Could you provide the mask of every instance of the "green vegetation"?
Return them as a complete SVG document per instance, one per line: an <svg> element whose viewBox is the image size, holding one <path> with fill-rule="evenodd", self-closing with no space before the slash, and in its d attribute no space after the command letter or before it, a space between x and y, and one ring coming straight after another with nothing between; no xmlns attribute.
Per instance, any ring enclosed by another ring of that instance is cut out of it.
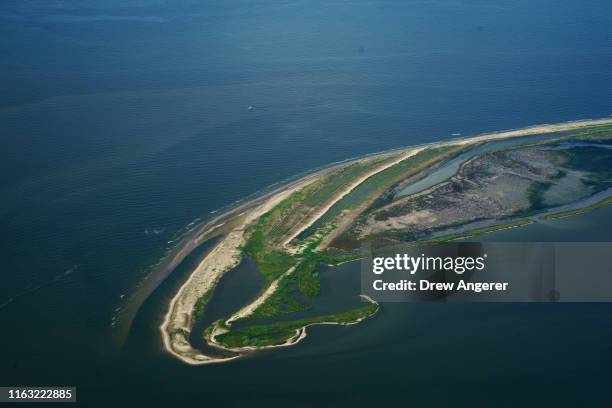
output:
<svg viewBox="0 0 612 408"><path fill-rule="evenodd" d="M505 149L500 149L500 151L507 150L515 150L527 147L539 146L561 142L582 141L582 142L603 143L610 141L612 138L612 125L592 125L579 130L570 131L566 132L560 136L552 136L543 140L533 141L526 141Z"/></svg>
<svg viewBox="0 0 612 408"><path fill-rule="evenodd" d="M244 248L244 252L254 258L260 271L264 276L268 284L277 279L289 269L297 264L298 260L293 256L277 249L290 231L315 209L321 206L346 184L371 168L391 159L390 156L365 162L356 162L336 170L292 194L259 219L257 223L249 229L250 237ZM306 243L305 253L312 253L321 241L335 226L331 226L321 232L310 241Z"/></svg>
<svg viewBox="0 0 612 408"><path fill-rule="evenodd" d="M592 141L594 142L607 140L612 139L612 125L597 125L593 126L590 126L580 130L571 133L568 137L574 139L584 141Z"/></svg>
<svg viewBox="0 0 612 408"><path fill-rule="evenodd" d="M171 336L181 335L186 339L190 338L189 337L189 332L181 328L178 328L173 331L172 330Z"/></svg>
<svg viewBox="0 0 612 408"><path fill-rule="evenodd" d="M321 281L317 270L322 263L333 265L359 258L360 254L342 249L356 249L361 242L350 230L334 240L334 248L322 253L316 251L322 243L336 228L341 215L349 211L355 226L362 217L393 201L395 187L404 181L418 178L424 171L474 146L429 146L417 154L369 177L338 201L321 217L292 242L294 251L285 251L284 243L294 230L346 186L373 168L397 159L398 154L390 154L368 160L361 160L331 169L306 186L293 193L265 214L253 225L248 228L243 253L253 258L266 281L266 289L273 282L278 280L278 288L250 316L243 318L239 328L226 327L223 320L215 321L202 333L208 339L218 327L221 333L215 336L220 345L231 348L268 346L281 344L291 339L305 326L324 323L350 324L377 313L378 305L373 304L339 313L299 319L294 316L284 318L293 320L262 324L258 319L271 318L311 309L310 301L321 293ZM423 235L414 239L424 243L438 243L474 237L500 230L532 224L532 220L523 219L425 240ZM550 138L545 142L572 140L604 141L612 138L612 125L592 127ZM533 182L527 194L530 205L523 215L545 209L544 196L555 180L566 177L566 171L561 170L548 182ZM583 209L568 211L543 217L545 219L555 219L588 211L612 203L612 197ZM195 303L194 316L200 319L212 294L210 290ZM365 239L382 243L392 243L395 232L391 231L379 236L372 235ZM603 158L595 164L602 168L609 164ZM293 273L286 274L293 267ZM568 155L568 163L573 159ZM352 216L360 216L355 221Z"/></svg>
<svg viewBox="0 0 612 408"><path fill-rule="evenodd" d="M193 316L197 320L203 317L205 309L206 304L209 302L212 296L214 289L209 289L206 293L197 300L194 306Z"/></svg>
<svg viewBox="0 0 612 408"><path fill-rule="evenodd" d="M292 208L300 199L302 195L300 190L283 201L267 213L263 215L255 226L250 229L250 237L244 248L244 252L253 257L257 264L260 272L265 277L268 284L277 279L297 262L292 256L283 252L273 249L270 244L277 236L280 223L279 220L283 220L283 214Z"/></svg>
<svg viewBox="0 0 612 408"><path fill-rule="evenodd" d="M265 225L260 221L245 248L247 252L255 258L260 269L265 268L263 273L270 283L294 266L294 272L282 278L279 283L276 291L250 315L240 320L250 320L266 318L293 313L310 309L310 305L298 301L294 296L297 291L308 298L316 297L320 290L320 279L317 269L320 263L335 264L339 261L331 257L315 252L315 249L325 237L334 229L335 225L328 226L304 242L302 253L294 256L277 251L267 250L265 243ZM278 209L274 208L271 213Z"/></svg>
<svg viewBox="0 0 612 408"><path fill-rule="evenodd" d="M214 322L205 329L203 333L205 339L209 339L215 329L221 324L222 320L217 320Z"/></svg>
<svg viewBox="0 0 612 408"><path fill-rule="evenodd" d="M314 298L320 293L320 279L317 269L321 263L336 264L341 260L315 251L322 241L336 226L332 224L320 229L301 243L301 253L292 255L280 250L275 249L297 220L301 220L309 210L305 203L321 205L325 200L335 193L336 189L347 182L343 176L336 180L336 186L334 190L329 182L318 183L313 187L309 186L293 194L264 215L249 231L250 236L243 250L255 260L259 270L265 277L268 285L283 275L276 291L249 316L240 320L244 321L267 318L309 310L311 306L295 299L298 290L305 298ZM235 332L241 333L252 328L256 328L260 341L266 344L275 344L276 341L283 342L295 329L278 330L278 326L254 326L233 330L218 337L233 340ZM215 326L211 325L203 335L209 336ZM283 276L291 267L296 267L293 273ZM328 317L342 319L345 314L337 316ZM355 167L350 166L354 178ZM345 177L350 173L342 172ZM268 329L272 329L269 333L264 332Z"/></svg>
<svg viewBox="0 0 612 408"><path fill-rule="evenodd" d="M596 203L582 208L565 211L547 215L540 217L544 220L555 220L568 217L585 213L589 212L604 206L611 205L612 203L612 197L609 197Z"/></svg>
<svg viewBox="0 0 612 408"><path fill-rule="evenodd" d="M330 222L345 210L353 210L365 204L367 208L363 211L362 216L367 214L376 209L390 199L389 191L400 182L417 175L431 166L455 156L466 149L461 146L445 146L441 147L430 147L374 175L366 180L335 204L312 228L320 226ZM348 231L334 241L334 246L341 249L355 249L358 245Z"/></svg>
<svg viewBox="0 0 612 408"><path fill-rule="evenodd" d="M298 290L305 296L309 298L313 298L319 295L320 289L320 278L317 269L319 262L316 258L312 259L309 259L300 264L297 268L295 273L298 283Z"/></svg>
<svg viewBox="0 0 612 408"><path fill-rule="evenodd" d="M318 230L312 235L301 242L301 246L303 247L302 253L307 255L315 253L315 249L319 246L325 237L330 234L333 230L337 228L336 224L330 224L325 227Z"/></svg>
<svg viewBox="0 0 612 408"><path fill-rule="evenodd" d="M561 136L536 142L525 144L528 145L535 145L548 144L558 142L569 141L596 142L606 142L612 139L612 125L598 125L594 126L590 126L576 131L569 132Z"/></svg>
<svg viewBox="0 0 612 408"><path fill-rule="evenodd" d="M422 241L423 243L430 244L434 244L469 238L474 237L493 232L511 228L515 227L519 227L527 225L534 223L534 221L527 219L522 219L524 220L519 220L509 223L497 225L475 229L460 233L443 236L430 239Z"/></svg>
<svg viewBox="0 0 612 408"><path fill-rule="evenodd" d="M347 195L334 206L330 211L338 213L345 209L353 209L359 206L370 198L377 198L382 195L398 182L414 175L450 154L456 153L464 148L453 146L443 146L445 147L428 148L405 160L374 175L366 180Z"/></svg>
<svg viewBox="0 0 612 408"><path fill-rule="evenodd" d="M232 348L245 347L257 347L281 344L296 335L296 330L312 324L323 323L349 324L370 316L374 314L378 309L378 305L374 304L370 304L366 306L340 313L297 320L276 323L265 325L252 326L234 330L217 336L216 340L224 346Z"/></svg>
<svg viewBox="0 0 612 408"><path fill-rule="evenodd" d="M354 180L374 167L392 159L389 157L379 159L375 159L369 162L356 162L343 167L339 171L334 171L332 175L325 177L318 181L307 187L307 191L303 203L307 206L315 208L325 203L330 198L336 194L339 190Z"/></svg>
<svg viewBox="0 0 612 408"><path fill-rule="evenodd" d="M317 270L320 263L335 264L339 263L338 259L314 252L308 252L303 259L299 261L293 273L283 277L279 283L276 291L250 315L240 320L252 320L272 317L280 315L293 313L310 309L310 306L297 300L294 296L298 291L307 298L313 298L319 295L320 289L320 277Z"/></svg>
<svg viewBox="0 0 612 408"><path fill-rule="evenodd" d="M301 303L293 297L299 286L298 277L295 273L282 278L278 285L277 290L262 304L250 315L240 320L242 321L267 318L285 314L293 313L310 309L309 305Z"/></svg>

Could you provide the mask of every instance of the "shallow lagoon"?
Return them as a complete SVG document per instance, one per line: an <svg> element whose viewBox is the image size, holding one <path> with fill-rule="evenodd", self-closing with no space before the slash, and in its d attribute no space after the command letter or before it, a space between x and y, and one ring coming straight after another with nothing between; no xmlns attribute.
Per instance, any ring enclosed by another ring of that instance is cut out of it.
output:
<svg viewBox="0 0 612 408"><path fill-rule="evenodd" d="M306 406L322 398L348 404L377 403L399 399L408 389L411 401L420 404L436 404L483 401L505 392L509 379L522 393L504 394L509 407L523 400L525 393L533 396L534 403L571 401L579 390L594 390L604 383L603 370L606 362L612 307L608 304L468 304L430 302L422 303L385 303L375 317L352 327L322 326L308 328L308 338L294 347L262 352L243 360L207 367L187 367L163 353L154 338L163 308L153 300L138 317L140 324L136 325L123 356L138 367L157 367L142 378L143 383L158 382L179 391L178 400L189 400L188 391L195 389L205 389L211 401L223 401L237 385L242 391L232 397L260 407L274 401L299 398ZM612 239L612 207L605 207L587 214L484 235L478 240L499 241L607 241ZM341 283L337 290L344 291L348 300L354 290L359 290L359 262L321 271L323 285ZM577 381L576 370L590 378L588 383ZM304 383L317 388L318 392L304 391ZM167 369L175 376L169 379L164 373ZM473 386L480 383L476 395ZM531 375L524 373L528 364ZM264 391L273 386L275 391ZM341 281L335 281L334 272Z"/></svg>
<svg viewBox="0 0 612 408"><path fill-rule="evenodd" d="M220 366L188 367L162 352L157 327L170 299L185 278L189 268L173 273L144 304L125 344L116 342L112 319L188 224L274 183L319 166L376 151L450 138L452 133L473 134L547 123L612 115L612 42L610 2L548 1L531 2L462 0L442 2L383 1L329 2L174 1L140 0L66 0L59 2L4 1L0 4L3 95L0 112L0 159L2 278L0 305L2 384L76 384L79 400L100 406L117 406L117 395L129 406L144 400L153 405L218 403L248 406L376 405L398 401L417 405L484 401L499 395L511 407L528 394L535 404L570 403L569 392L580 391L582 405L590 398L606 399L612 311L608 305L386 305L376 318L350 328L313 327L303 345ZM486 239L519 238L536 228L542 239L609 239L609 210L603 218L574 218L496 233Z"/></svg>

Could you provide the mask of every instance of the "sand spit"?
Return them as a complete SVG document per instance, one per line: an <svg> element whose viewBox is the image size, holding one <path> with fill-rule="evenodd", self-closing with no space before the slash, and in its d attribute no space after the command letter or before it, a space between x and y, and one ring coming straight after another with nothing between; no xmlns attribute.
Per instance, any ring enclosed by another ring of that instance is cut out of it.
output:
<svg viewBox="0 0 612 408"><path fill-rule="evenodd" d="M226 325L230 326L234 322L238 320L249 316L261 305L275 292L283 278L291 274L296 268L296 266L292 267L271 283L267 289L257 298L252 302L242 308L228 319L225 321Z"/></svg>
<svg viewBox="0 0 612 408"><path fill-rule="evenodd" d="M241 221L217 245L198 266L171 301L168 311L160 328L165 349L179 359L189 364L199 365L226 361L240 357L217 358L205 355L190 345L188 339L193 323L193 312L196 301L206 292L213 289L222 275L233 268L240 262L241 248L245 241L244 231L248 226L294 192L302 188L333 169L351 162L349 161L331 167L305 177L242 206L243 212L239 216ZM435 146L467 145L490 141L534 135L571 131L591 126L612 124L612 119L607 119L576 121L558 124L539 125L521 129L481 135L395 150L398 155L397 159L376 168L360 177L337 194L323 207L307 218L302 225L297 228L285 242L286 245L300 233L313 224L339 200L370 177L414 155L428 147ZM249 315L277 289L280 279L293 272L293 267L274 282L255 300L228 319L229 323ZM295 344L306 336L306 327L296 331L296 336L281 345L270 347L281 347ZM234 210L232 215L218 216L214 225L235 215L238 211ZM367 157L380 157L391 153L386 152L378 155L372 155ZM241 351L253 351L252 347ZM199 237L207 235L204 231ZM214 340L216 332L210 337Z"/></svg>
<svg viewBox="0 0 612 408"><path fill-rule="evenodd" d="M587 127L601 125L612 124L612 118L603 118L605 119L584 120L574 121L555 124L545 124L532 126L520 129L491 133L449 141L449 144L456 144L463 145L489 141L513 138L533 135L546 134L576 130Z"/></svg>
<svg viewBox="0 0 612 408"><path fill-rule="evenodd" d="M300 227L293 231L284 242L284 246L287 247L293 239L316 222L320 218L335 204L369 178L401 162L425 149L425 147L416 147L407 150L397 156L398 157L391 161L375 168L358 178L336 194L326 204L317 211L310 215ZM290 250L292 248L286 248Z"/></svg>
<svg viewBox="0 0 612 408"><path fill-rule="evenodd" d="M308 217L300 227L292 232L289 237L284 242L284 246L288 252L295 252L297 249L289 247L289 243L297 236L320 218L337 202L370 177L395 165L423 150L426 147L418 147L409 149L401 153L395 158L389 162L378 166L360 177L337 193L327 202L325 206ZM228 326L238 320L249 316L273 294L282 280L293 272L296 267L294 266L288 270L274 281L270 285L261 295L252 302L248 304L225 321Z"/></svg>
<svg viewBox="0 0 612 408"><path fill-rule="evenodd" d="M224 273L238 265L241 259L241 248L245 242L244 232L247 226L277 205L291 194L313 181L313 177L306 177L303 182L294 183L291 188L279 192L269 198L260 205L246 212L239 226L229 232L201 262L171 301L169 309L160 327L165 349L178 358L189 364L205 364L226 361L236 357L226 358L219 358L207 356L191 346L188 339L193 323L193 311L197 300L214 287Z"/></svg>
<svg viewBox="0 0 612 408"><path fill-rule="evenodd" d="M422 149L428 147L432 148L448 146L468 146L481 143L536 135L540 135L557 133L571 131L593 126L612 124L612 118L606 118L604 119L575 121L556 124L547 124L537 125L519 129L485 134L439 142L435 142L420 146L415 146ZM335 229L328 235L323 240L317 249L323 249L350 227L360 213L360 208L355 211L345 213L337 220Z"/></svg>
<svg viewBox="0 0 612 408"><path fill-rule="evenodd" d="M256 347L250 346L235 348L231 348L225 347L218 343L215 338L219 335L226 332L226 329L214 331L210 338L209 344L213 346L221 349L238 353L250 353L258 350L271 349L292 346L298 343L307 337L307 328L311 326L324 325L330 325L351 326L359 323L372 316L378 312L378 307L375 312L367 316L364 316L349 322L334 322L336 321L310 323L300 328L295 330L295 334L284 342L280 344ZM378 305L373 299L366 295L359 295L363 300ZM232 358L238 358L241 356L239 355Z"/></svg>

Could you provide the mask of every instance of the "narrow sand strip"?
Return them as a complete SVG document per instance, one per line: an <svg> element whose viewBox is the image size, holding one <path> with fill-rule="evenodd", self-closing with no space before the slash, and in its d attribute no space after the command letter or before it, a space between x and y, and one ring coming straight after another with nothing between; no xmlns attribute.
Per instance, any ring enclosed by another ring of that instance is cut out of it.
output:
<svg viewBox="0 0 612 408"><path fill-rule="evenodd" d="M312 225L328 211L335 204L369 178L401 162L425 149L427 147L415 147L417 148L412 148L399 155L399 157L385 164L375 168L363 175L346 186L343 190L339 192L321 208L310 215L306 221L298 228L291 233L284 242L283 245L287 248L291 241L301 233Z"/></svg>
<svg viewBox="0 0 612 408"><path fill-rule="evenodd" d="M294 272L296 266L289 269L278 278L272 282L266 290L257 298L252 302L248 304L242 308L228 319L227 319L225 323L227 326L231 326L232 323L242 318L246 317L250 315L270 297L276 290L281 281L287 276Z"/></svg>
<svg viewBox="0 0 612 408"><path fill-rule="evenodd" d="M415 155L427 147L418 147L412 148L402 153L396 158L371 170L348 185L332 197L323 208L313 213L298 229L293 231L289 237L284 241L284 245L290 252L296 249L288 247L288 244L298 235L314 223L321 217L336 203L369 178ZM224 322L229 326L234 322L238 320L249 316L275 292L282 279L291 274L296 268L292 267L271 283L269 287L256 299L242 308Z"/></svg>
<svg viewBox="0 0 612 408"><path fill-rule="evenodd" d="M273 194L260 205L245 212L244 220L221 241L198 266L171 301L168 311L160 328L165 349L176 357L189 364L205 364L226 361L240 357L220 358L206 356L191 346L188 339L193 322L192 317L195 304L202 295L213 288L224 273L233 268L240 262L241 248L245 242L244 229L291 194L315 180L319 175L315 174L293 183L286 189ZM396 160L375 169L351 183L322 208L311 216L285 240L285 245L320 218L339 200L370 177L414 155L429 146L463 145L540 134L545 134L575 130L596 125L612 124L612 119L578 121L551 125L540 125L521 129L481 135L397 150L400 155ZM281 278L293 272L293 267L275 281L260 297L243 308L227 321L231 322L250 314L274 292ZM290 344L294 344L306 335L304 327Z"/></svg>
<svg viewBox="0 0 612 408"><path fill-rule="evenodd" d="M313 178L307 178L302 182L296 183L290 188L272 196L261 205L247 212L240 226L231 231L201 262L185 283L181 287L171 301L169 309L160 327L165 349L178 358L189 364L205 364L228 360L228 358L218 358L207 356L192 347L188 340L193 324L193 313L196 302L209 290L213 290L216 284L223 274L238 265L241 259L241 249L245 242L244 230L247 226L277 205L291 194L313 181Z"/></svg>
<svg viewBox="0 0 612 408"><path fill-rule="evenodd" d="M227 332L227 330L223 330L214 332L211 337L211 345L226 350L238 353L252 352L257 350L278 348L291 346L298 343L307 337L307 328L311 326L322 325L330 325L351 326L359 323L377 313L378 309L371 315L365 316L349 322L333 322L335 321L309 323L300 328L295 330L295 335L291 337L281 344L255 347L256 346L248 346L236 348L231 348L225 347L218 343L215 338L218 335ZM363 294L359 296L365 301L378 305L379 304L368 296Z"/></svg>

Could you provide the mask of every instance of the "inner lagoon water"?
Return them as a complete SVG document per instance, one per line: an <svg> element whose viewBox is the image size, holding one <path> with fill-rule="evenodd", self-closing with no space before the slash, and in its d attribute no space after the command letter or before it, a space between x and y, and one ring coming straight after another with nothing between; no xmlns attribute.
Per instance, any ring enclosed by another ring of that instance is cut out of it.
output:
<svg viewBox="0 0 612 408"><path fill-rule="evenodd" d="M471 158L480 155L490 152L507 149L529 143L546 140L558 136L557 134L546 134L489 142L468 150L460 154L438 167L431 170L425 177L406 186L396 189L395 198L399 198L421 192L431 187L448 179L457 173L461 165Z"/></svg>
<svg viewBox="0 0 612 408"><path fill-rule="evenodd" d="M191 368L162 352L157 327L170 299L190 271L190 264L181 265L144 303L126 336L116 336L127 300L147 282L151 269L188 229L219 209L279 181L332 162L391 148L536 124L612 115L612 5L605 1L413 1L241 1L77 0L27 2L7 0L0 3L0 193L1 284L0 289L0 385L77 385L79 400L91 406L148 401L150 405L221 403L225 405L352 405L394 403L421 406L496 400L499 406L606 401L612 309L608 304L385 304L377 317L350 328L314 327L301 345L221 365ZM610 209L602 209L583 216L496 233L485 239L611 240Z"/></svg>

